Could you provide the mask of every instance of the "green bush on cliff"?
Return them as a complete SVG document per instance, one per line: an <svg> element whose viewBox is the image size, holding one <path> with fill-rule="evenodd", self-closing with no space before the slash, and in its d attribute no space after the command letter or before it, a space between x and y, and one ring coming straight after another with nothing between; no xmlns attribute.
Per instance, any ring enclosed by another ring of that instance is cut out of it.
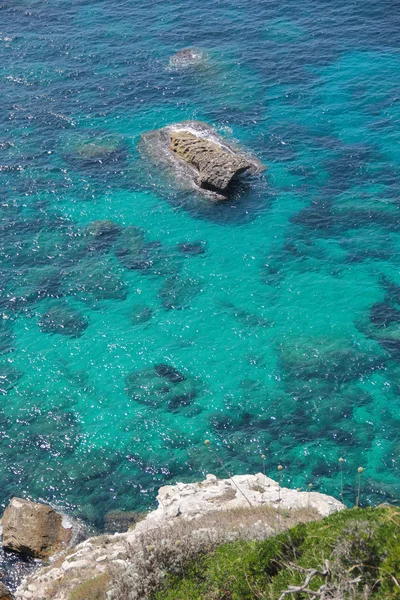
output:
<svg viewBox="0 0 400 600"><path fill-rule="evenodd" d="M295 591L283 597L291 600L313 598L351 600L372 598L381 599L400 599L400 509L393 507L353 509L337 513L321 521L300 524L281 534L263 541L239 541L225 544L191 564L183 565L181 575L168 578L166 586L153 596L154 600L272 600L278 600L290 586L301 587L312 574L306 590L320 591L318 596L306 591Z"/></svg>

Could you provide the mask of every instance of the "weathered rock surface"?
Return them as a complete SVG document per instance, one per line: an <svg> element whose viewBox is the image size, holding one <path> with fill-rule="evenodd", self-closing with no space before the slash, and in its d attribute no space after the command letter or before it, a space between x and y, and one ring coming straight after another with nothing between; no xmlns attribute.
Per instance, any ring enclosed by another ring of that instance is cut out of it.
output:
<svg viewBox="0 0 400 600"><path fill-rule="evenodd" d="M177 131L170 133L171 150L182 160L195 168L198 172L197 183L199 187L220 193L225 193L229 185L233 178L238 176L251 168L251 163L242 156L238 156L231 152L226 150L220 145L204 138L198 137L190 132L183 132Z"/></svg>
<svg viewBox="0 0 400 600"><path fill-rule="evenodd" d="M72 537L72 525L66 522L62 515L49 506L19 498L12 498L4 513L2 518L3 538L2 543L4 548L37 558L47 558L52 554L66 548Z"/></svg>
<svg viewBox="0 0 400 600"><path fill-rule="evenodd" d="M0 600L13 600L13 597L8 589L4 584L0 582Z"/></svg>
<svg viewBox="0 0 400 600"><path fill-rule="evenodd" d="M157 498L159 505L157 509L148 514L146 519L137 524L135 531L143 531L157 527L179 516L185 519L194 519L211 511L226 510L261 505L279 506L283 509L313 508L323 517L344 508L341 502L332 497L316 492L300 492L287 488L282 488L273 480L261 474L255 475L237 475L228 480L219 480L213 475L208 475L206 481L189 484L178 483L174 486L165 486L160 488Z"/></svg>
<svg viewBox="0 0 400 600"><path fill-rule="evenodd" d="M163 528L170 529L173 524L199 520L209 513L220 511L228 512L233 509L255 508L265 506L280 507L289 511L300 509L314 509L322 518L345 507L334 498L317 492L300 492L286 488L279 488L278 483L260 473L255 475L247 475L235 476L227 480L220 480L213 475L208 475L205 481L188 484L181 483L160 488L157 499L159 505L157 509L149 513L144 520L138 522L135 528L125 533L91 538L78 545L65 557L62 563L58 561L52 568L40 569L26 579L16 592L16 600L68 600L71 589L84 581L98 576L110 569L120 569L122 573L132 568L132 563L143 547L143 537L155 530L161 538ZM263 535L272 535L275 531L260 521L260 514L257 513L254 529L254 538L263 531ZM208 537L213 533L201 527L193 532Z"/></svg>
<svg viewBox="0 0 400 600"><path fill-rule="evenodd" d="M232 182L244 173L257 174L266 168L257 158L224 139L209 125L196 121L187 121L143 134L139 143L139 151L145 156L160 166L171 167L182 188L191 183L194 188L203 192L212 200L223 200L227 198Z"/></svg>

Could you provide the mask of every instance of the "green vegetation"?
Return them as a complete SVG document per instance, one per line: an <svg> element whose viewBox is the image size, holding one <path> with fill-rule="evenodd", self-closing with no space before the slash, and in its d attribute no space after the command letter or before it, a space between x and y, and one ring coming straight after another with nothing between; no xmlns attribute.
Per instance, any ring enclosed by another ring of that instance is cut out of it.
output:
<svg viewBox="0 0 400 600"><path fill-rule="evenodd" d="M222 545L212 552L187 565L183 564L180 576L169 576L165 587L153 595L153 600L253 600L304 599L313 598L349 600L382 599L400 599L400 508L388 507L352 509L337 513L321 521L302 523L274 537L261 541L238 541Z"/></svg>
<svg viewBox="0 0 400 600"><path fill-rule="evenodd" d="M106 593L108 589L109 580L109 576L107 574L103 574L88 580L83 581L83 582L73 589L69 596L69 600L106 600Z"/></svg>

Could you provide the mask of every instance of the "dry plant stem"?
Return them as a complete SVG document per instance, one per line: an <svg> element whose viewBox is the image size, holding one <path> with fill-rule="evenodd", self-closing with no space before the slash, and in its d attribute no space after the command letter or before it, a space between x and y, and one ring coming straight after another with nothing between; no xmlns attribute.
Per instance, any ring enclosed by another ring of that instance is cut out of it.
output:
<svg viewBox="0 0 400 600"><path fill-rule="evenodd" d="M343 489L343 469L342 462L340 462L340 474L341 492L341 500L342 504L344 504Z"/></svg>
<svg viewBox="0 0 400 600"><path fill-rule="evenodd" d="M289 586L289 589L283 591L278 600L284 600L289 594L292 598L294 594L302 593L306 594L311 598L320 598L323 600L328 600L328 598L332 598L332 589L330 585L332 574L329 561L325 560L325 570L311 569L300 569L308 574L307 575L302 585L298 586ZM319 576L325 578L325 583L317 590L308 589L308 586L315 576ZM357 577L347 582L354 585L360 583L362 577ZM299 570L298 566L295 570Z"/></svg>
<svg viewBox="0 0 400 600"><path fill-rule="evenodd" d="M233 479L231 474L228 471L225 466L223 462L219 457L217 453L210 447L211 452L212 452L217 459L218 461L221 465L223 469L228 476L231 481L238 490L246 500L248 502L249 506L252 506L251 502L241 489L236 483Z"/></svg>
<svg viewBox="0 0 400 600"><path fill-rule="evenodd" d="M360 507L359 506L359 503L361 487L361 473L358 473L358 491L356 499L356 508Z"/></svg>
<svg viewBox="0 0 400 600"><path fill-rule="evenodd" d="M278 471L278 531L280 531L280 524L281 526L280 519L280 512L281 494L281 473L282 472Z"/></svg>
<svg viewBox="0 0 400 600"><path fill-rule="evenodd" d="M263 593L255 589L250 583L247 573L245 573L246 582L249 588L249 589L256 598L262 599L263 597Z"/></svg>

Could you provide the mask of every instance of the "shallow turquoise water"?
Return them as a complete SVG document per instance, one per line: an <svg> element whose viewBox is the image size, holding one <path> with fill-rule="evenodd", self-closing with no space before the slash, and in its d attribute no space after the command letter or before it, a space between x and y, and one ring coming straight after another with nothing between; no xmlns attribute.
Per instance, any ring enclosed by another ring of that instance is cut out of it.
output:
<svg viewBox="0 0 400 600"><path fill-rule="evenodd" d="M34 1L0 4L0 86L3 108L0 118L0 173L1 201L0 278L2 322L0 331L1 447L0 501L5 504L13 494L51 501L100 525L107 510L148 508L160 484L183 479L198 479L208 472L223 474L214 455L202 443L208 437L231 473L260 471L263 452L270 476L283 464L283 483L339 495L338 457L344 456L345 493L348 504L354 503L357 466L364 466L362 502L397 501L399 497L400 291L399 254L399 171L400 67L398 15L392 2L352 4L305 0L295 7L290 3L212 1L206 9L192 0L154 1L150 7L106 0ZM269 166L267 173L237 190L229 203L213 207L189 193L177 190L138 155L136 146L142 132L189 118L211 122L221 134L242 143ZM171 54L185 46L199 46L209 53L209 67L198 71L171 71L166 68ZM166 381L153 373L155 365L173 366L186 380L171 383L171 394L156 394L152 387ZM82 158L77 149L92 140L116 149L101 160ZM109 218L121 228L104 237L89 234L91 222ZM132 248L133 226L143 229L144 249L138 262ZM201 241L204 252L195 256L179 251L179 243ZM66 310L70 311L70 335L53 333Z"/></svg>

